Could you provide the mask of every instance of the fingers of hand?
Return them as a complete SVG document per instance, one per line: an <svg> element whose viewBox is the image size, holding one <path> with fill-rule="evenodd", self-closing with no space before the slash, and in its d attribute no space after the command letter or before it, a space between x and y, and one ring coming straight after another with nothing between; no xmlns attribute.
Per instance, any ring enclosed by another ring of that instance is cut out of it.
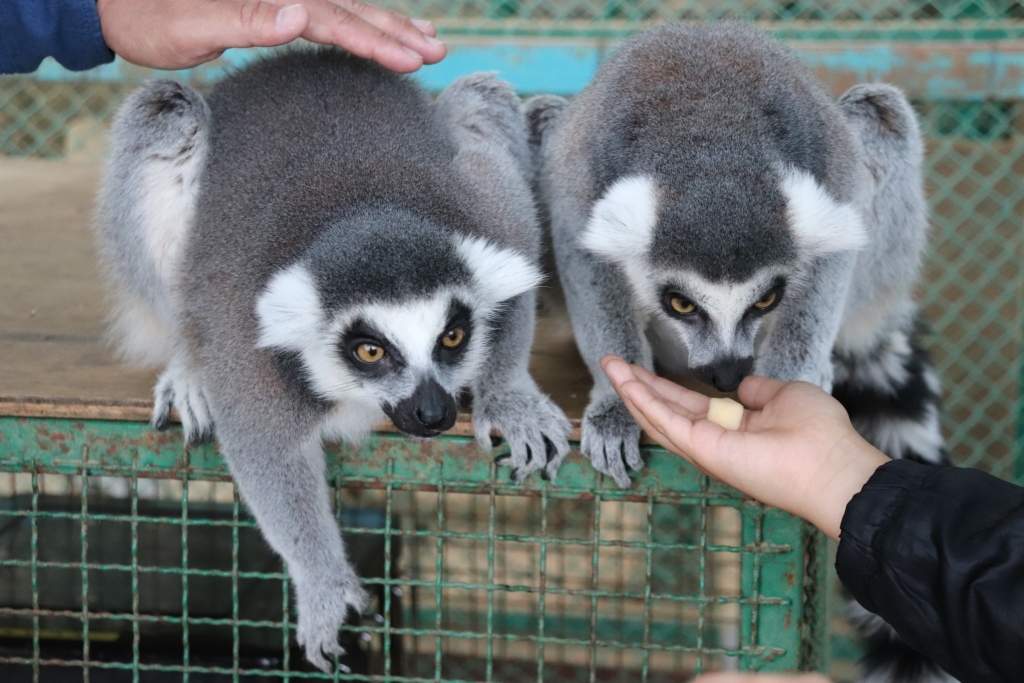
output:
<svg viewBox="0 0 1024 683"><path fill-rule="evenodd" d="M405 46L421 55L424 63L429 64L442 60L446 53L446 46L435 38L436 30L431 22L423 20L413 20L402 14L357 0L331 0L343 8L398 40Z"/></svg>
<svg viewBox="0 0 1024 683"><path fill-rule="evenodd" d="M693 455L708 451L708 446L724 433L723 428L705 419L710 399L698 393L685 389L666 380L657 383L658 387L678 397L680 401L668 400L645 380L660 379L639 366L630 366L617 357L606 357L601 363L627 408L644 431L663 447L681 456L706 474L709 473Z"/></svg>
<svg viewBox="0 0 1024 683"><path fill-rule="evenodd" d="M686 415L676 411L654 394L648 386L638 381L632 381L622 385L620 392L628 409L644 430L665 447L676 452L688 453L689 435L693 425L692 420Z"/></svg>
<svg viewBox="0 0 1024 683"><path fill-rule="evenodd" d="M630 380L636 379L632 367L621 358L615 355L605 355L601 360L600 364L603 370L615 386Z"/></svg>
<svg viewBox="0 0 1024 683"><path fill-rule="evenodd" d="M302 34L309 22L309 13L301 4L293 3L284 6L258 0L243 0L239 1L203 3L204 12L196 13L186 28L189 39L197 45L201 45L203 54L235 47L268 46L281 45L297 38Z"/></svg>
<svg viewBox="0 0 1024 683"><path fill-rule="evenodd" d="M304 37L315 42L338 45L361 57L374 60L386 67L401 72L414 71L424 64L434 63L444 58L447 48L433 37L435 30L430 22L419 22L430 31L425 31L406 16L355 0L302 0L312 16Z"/></svg>
<svg viewBox="0 0 1024 683"><path fill-rule="evenodd" d="M641 366L634 366L634 373L639 380L645 383L664 399L677 404L691 414L695 419L706 414L709 406L709 398L703 394L683 387L667 379L658 376Z"/></svg>
<svg viewBox="0 0 1024 683"><path fill-rule="evenodd" d="M425 35L431 37L436 37L436 28L431 21L422 19L411 19L412 24Z"/></svg>
<svg viewBox="0 0 1024 683"><path fill-rule="evenodd" d="M337 45L360 57L371 59L390 69L401 72L411 72L423 65L423 56L406 47L398 40L339 4L325 0L303 0L303 4L309 13L311 19L302 37L317 43Z"/></svg>
<svg viewBox="0 0 1024 683"><path fill-rule="evenodd" d="M671 452L681 457L692 465L703 474L710 474L701 465L690 456L690 454L649 422L643 412L639 411L627 397L623 396L623 400L624 404L644 431L662 447Z"/></svg>
<svg viewBox="0 0 1024 683"><path fill-rule="evenodd" d="M605 357L601 360L602 367L617 390L624 383L633 380L646 384L654 394L666 401L678 404L678 407L683 409L682 414L686 415L692 419L697 419L707 412L709 401L708 397L680 386L671 381L659 377L640 365L630 365L617 356L610 355Z"/></svg>
<svg viewBox="0 0 1024 683"><path fill-rule="evenodd" d="M787 383L777 380L756 376L748 376L742 382L738 390L740 401L747 408L753 410L760 410L776 396Z"/></svg>

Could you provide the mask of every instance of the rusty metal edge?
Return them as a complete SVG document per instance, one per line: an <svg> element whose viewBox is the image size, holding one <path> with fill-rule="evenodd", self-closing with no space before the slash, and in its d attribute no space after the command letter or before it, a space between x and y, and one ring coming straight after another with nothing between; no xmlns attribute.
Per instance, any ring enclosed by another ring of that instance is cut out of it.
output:
<svg viewBox="0 0 1024 683"><path fill-rule="evenodd" d="M63 419L139 422L149 422L152 403L140 401L126 402L106 402L69 399L65 401L49 399L17 398L0 397L0 417L48 418ZM474 432L470 413L460 413L455 426L444 434L451 436L473 437ZM373 430L377 433L395 434L399 433L389 421L380 424ZM570 439L576 441L580 439L580 419L572 419L573 430ZM171 422L180 423L177 412L172 410ZM655 443L645 439L645 443Z"/></svg>

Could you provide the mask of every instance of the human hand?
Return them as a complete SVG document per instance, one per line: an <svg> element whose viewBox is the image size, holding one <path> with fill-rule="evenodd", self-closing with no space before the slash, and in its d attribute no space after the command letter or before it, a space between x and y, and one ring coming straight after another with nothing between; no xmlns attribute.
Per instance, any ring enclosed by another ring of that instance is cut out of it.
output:
<svg viewBox="0 0 1024 683"><path fill-rule="evenodd" d="M314 42L340 46L358 56L371 59L397 72L412 72L424 65L439 62L446 54L446 46L435 38L436 31L430 21L412 20L401 14L355 0L96 0L103 37L113 51L128 61L143 66L161 69L189 68L216 58L227 48L281 45L302 37Z"/></svg>
<svg viewBox="0 0 1024 683"><path fill-rule="evenodd" d="M726 483L760 501L795 514L811 522L834 539L838 539L842 517L848 502L888 458L858 436L841 404L818 387L806 382L786 382L748 376L738 388L739 400L746 408L738 431L729 431L706 419L710 399L613 356L605 356L600 364L639 425L663 447L683 457L707 474Z"/></svg>

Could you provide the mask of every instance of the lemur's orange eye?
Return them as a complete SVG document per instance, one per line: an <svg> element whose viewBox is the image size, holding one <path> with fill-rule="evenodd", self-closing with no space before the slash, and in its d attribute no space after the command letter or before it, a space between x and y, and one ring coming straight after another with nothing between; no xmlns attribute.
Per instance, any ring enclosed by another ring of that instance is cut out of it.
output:
<svg viewBox="0 0 1024 683"><path fill-rule="evenodd" d="M696 305L691 301L682 297L675 296L670 298L670 307L677 313L683 315L688 315L694 313L696 309Z"/></svg>
<svg viewBox="0 0 1024 683"><path fill-rule="evenodd" d="M449 330L442 335L441 340L444 347L451 348L457 348L463 341L466 335L462 327L456 327Z"/></svg>
<svg viewBox="0 0 1024 683"><path fill-rule="evenodd" d="M775 302L777 298L775 290L771 291L760 300L754 303L754 307L760 310L766 309L772 306Z"/></svg>
<svg viewBox="0 0 1024 683"><path fill-rule="evenodd" d="M359 345L356 351L357 357L363 362L370 364L376 363L383 359L386 353L383 347L369 343L364 343Z"/></svg>

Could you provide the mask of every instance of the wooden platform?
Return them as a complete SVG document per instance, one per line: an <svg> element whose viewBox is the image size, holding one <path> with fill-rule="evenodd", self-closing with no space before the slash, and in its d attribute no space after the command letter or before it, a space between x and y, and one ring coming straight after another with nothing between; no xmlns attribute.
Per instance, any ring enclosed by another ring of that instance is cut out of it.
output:
<svg viewBox="0 0 1024 683"><path fill-rule="evenodd" d="M113 420L147 421L152 404L151 393L157 371L122 367L115 359L104 339L104 295L98 272L90 223L99 168L96 164L0 159L0 415ZM544 288L531 369L542 388L557 400L577 426L592 382L577 353L562 302L552 288ZM461 415L451 434L469 435L473 432L468 415Z"/></svg>

